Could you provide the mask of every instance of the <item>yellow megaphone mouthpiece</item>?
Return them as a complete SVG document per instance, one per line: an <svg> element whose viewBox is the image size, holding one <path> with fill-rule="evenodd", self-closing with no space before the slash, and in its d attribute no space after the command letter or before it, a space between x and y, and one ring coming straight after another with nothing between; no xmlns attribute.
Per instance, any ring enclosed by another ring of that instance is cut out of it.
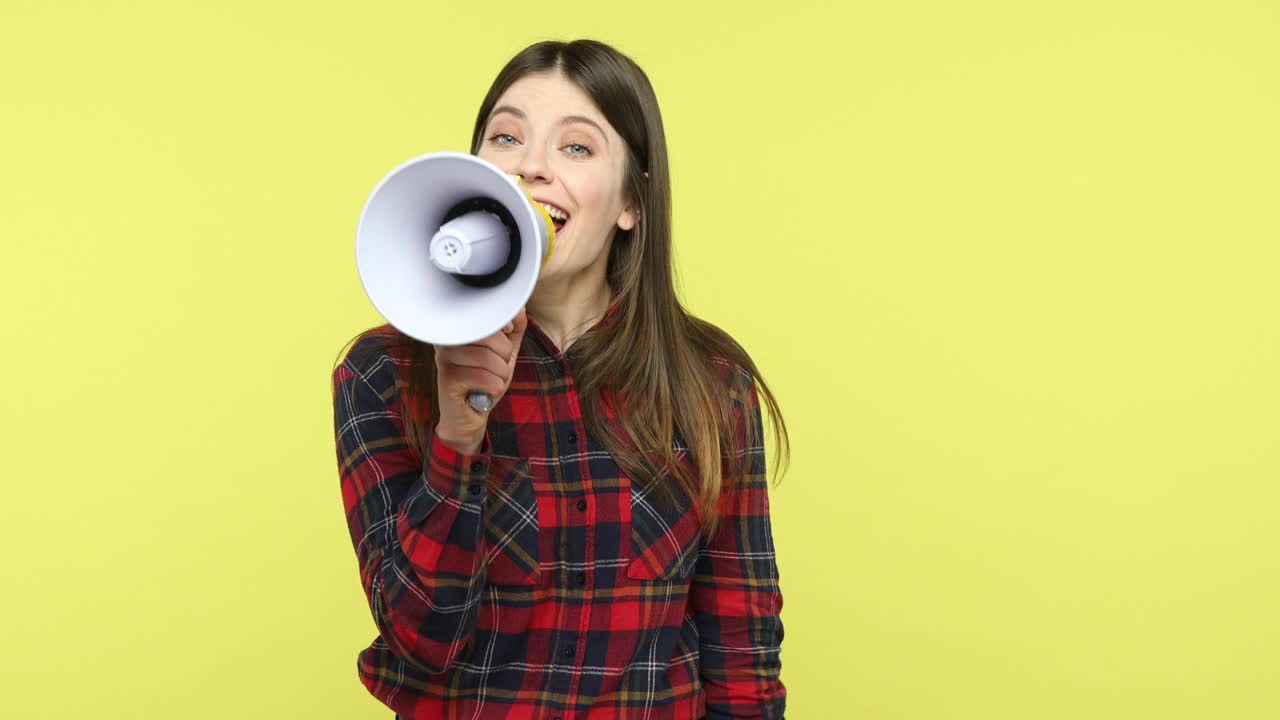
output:
<svg viewBox="0 0 1280 720"><path fill-rule="evenodd" d="M523 176L516 173L517 182L528 198L531 204L535 207L545 223L548 233L548 242L546 251L541 261L543 265L548 261L553 251L556 235L554 222L544 207L532 197L531 193L527 187L523 182Z"/></svg>

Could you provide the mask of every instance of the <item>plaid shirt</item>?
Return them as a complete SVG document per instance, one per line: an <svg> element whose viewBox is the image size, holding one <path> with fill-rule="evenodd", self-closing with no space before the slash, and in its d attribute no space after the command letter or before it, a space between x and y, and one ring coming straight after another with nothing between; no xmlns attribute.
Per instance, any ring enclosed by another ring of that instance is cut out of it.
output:
<svg viewBox="0 0 1280 720"><path fill-rule="evenodd" d="M750 470L743 482L721 496L722 525L710 542L703 538L690 497L671 482L686 511L671 511L631 483L601 444L586 432L568 362L531 319L523 339L510 388L490 413L485 438L476 455L462 455L431 434L425 460L407 446L399 406L401 360L381 342L393 330L385 325L357 341L333 375L336 445L343 503L363 585L379 635L357 656L359 678L372 694L403 718L616 719L782 718L786 692L780 678L781 600L772 538L762 444L750 449ZM762 426L754 383L746 399L734 396L736 412ZM687 452L678 437L672 442L683 462ZM719 362L727 384L730 366Z"/></svg>

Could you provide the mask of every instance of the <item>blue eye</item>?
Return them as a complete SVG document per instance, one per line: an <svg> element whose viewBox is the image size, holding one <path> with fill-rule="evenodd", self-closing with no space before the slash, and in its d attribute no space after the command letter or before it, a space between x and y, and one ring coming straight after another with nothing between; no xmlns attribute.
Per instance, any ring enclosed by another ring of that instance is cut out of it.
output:
<svg viewBox="0 0 1280 720"><path fill-rule="evenodd" d="M571 152L570 154L580 157L586 157L592 154L591 149L584 145L575 143L565 146L568 148L580 148L582 152Z"/></svg>
<svg viewBox="0 0 1280 720"><path fill-rule="evenodd" d="M509 134L503 133L499 133L489 138L491 142L492 141L497 141L502 138L509 138L514 144L515 138ZM512 143L498 142L495 144L504 145L510 144Z"/></svg>

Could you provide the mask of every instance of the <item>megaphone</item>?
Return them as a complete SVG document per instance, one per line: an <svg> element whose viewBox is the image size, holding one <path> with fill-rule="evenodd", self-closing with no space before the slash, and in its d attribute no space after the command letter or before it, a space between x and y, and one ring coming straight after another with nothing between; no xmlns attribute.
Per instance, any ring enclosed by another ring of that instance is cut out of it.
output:
<svg viewBox="0 0 1280 720"><path fill-rule="evenodd" d="M454 152L434 152L411 159L392 169L375 187L364 205L356 231L356 263L362 286L377 311L399 331L422 342L446 346L465 345L495 334L513 320L532 295L540 270L552 252L555 236L554 223L541 204L535 203L520 180L477 156ZM492 398L477 390L468 394L468 404L479 413L492 408Z"/></svg>

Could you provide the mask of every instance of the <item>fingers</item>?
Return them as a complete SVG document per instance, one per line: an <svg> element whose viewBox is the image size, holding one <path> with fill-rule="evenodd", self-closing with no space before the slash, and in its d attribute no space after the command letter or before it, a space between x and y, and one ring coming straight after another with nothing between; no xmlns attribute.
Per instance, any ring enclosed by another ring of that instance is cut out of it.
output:
<svg viewBox="0 0 1280 720"><path fill-rule="evenodd" d="M527 317L522 306L514 319L507 323L504 327L495 337L500 336L504 336L511 344L514 351L518 351L519 347L527 326ZM512 357L516 356L514 352L510 356Z"/></svg>
<svg viewBox="0 0 1280 720"><path fill-rule="evenodd" d="M508 326L512 328L512 332L518 337L523 335L527 327L527 315L523 305L514 319Z"/></svg>
<svg viewBox="0 0 1280 720"><path fill-rule="evenodd" d="M437 354L437 359L442 368L449 371L466 371L470 375L474 375L476 371L493 375L498 382L505 383L508 368L509 356L502 356L491 347L476 344L451 348L447 352Z"/></svg>
<svg viewBox="0 0 1280 720"><path fill-rule="evenodd" d="M489 351L504 361L510 357L515 346L510 337L503 330L470 344L448 348L447 355L452 355L454 351L469 348Z"/></svg>
<svg viewBox="0 0 1280 720"><path fill-rule="evenodd" d="M507 382L502 376L487 369L465 366L449 366L443 369L442 376L447 377L447 381L450 385L468 390L474 390L484 392L494 399L502 395L505 390Z"/></svg>
<svg viewBox="0 0 1280 720"><path fill-rule="evenodd" d="M522 306L516 317L499 331L474 343L458 346L437 346L435 356L442 380L452 385L464 386L485 392L496 398L504 392L512 376L521 341L527 325L527 316Z"/></svg>
<svg viewBox="0 0 1280 720"><path fill-rule="evenodd" d="M527 328L527 317L524 307L521 307L515 318L511 321L503 328L502 332L508 336L517 347Z"/></svg>

